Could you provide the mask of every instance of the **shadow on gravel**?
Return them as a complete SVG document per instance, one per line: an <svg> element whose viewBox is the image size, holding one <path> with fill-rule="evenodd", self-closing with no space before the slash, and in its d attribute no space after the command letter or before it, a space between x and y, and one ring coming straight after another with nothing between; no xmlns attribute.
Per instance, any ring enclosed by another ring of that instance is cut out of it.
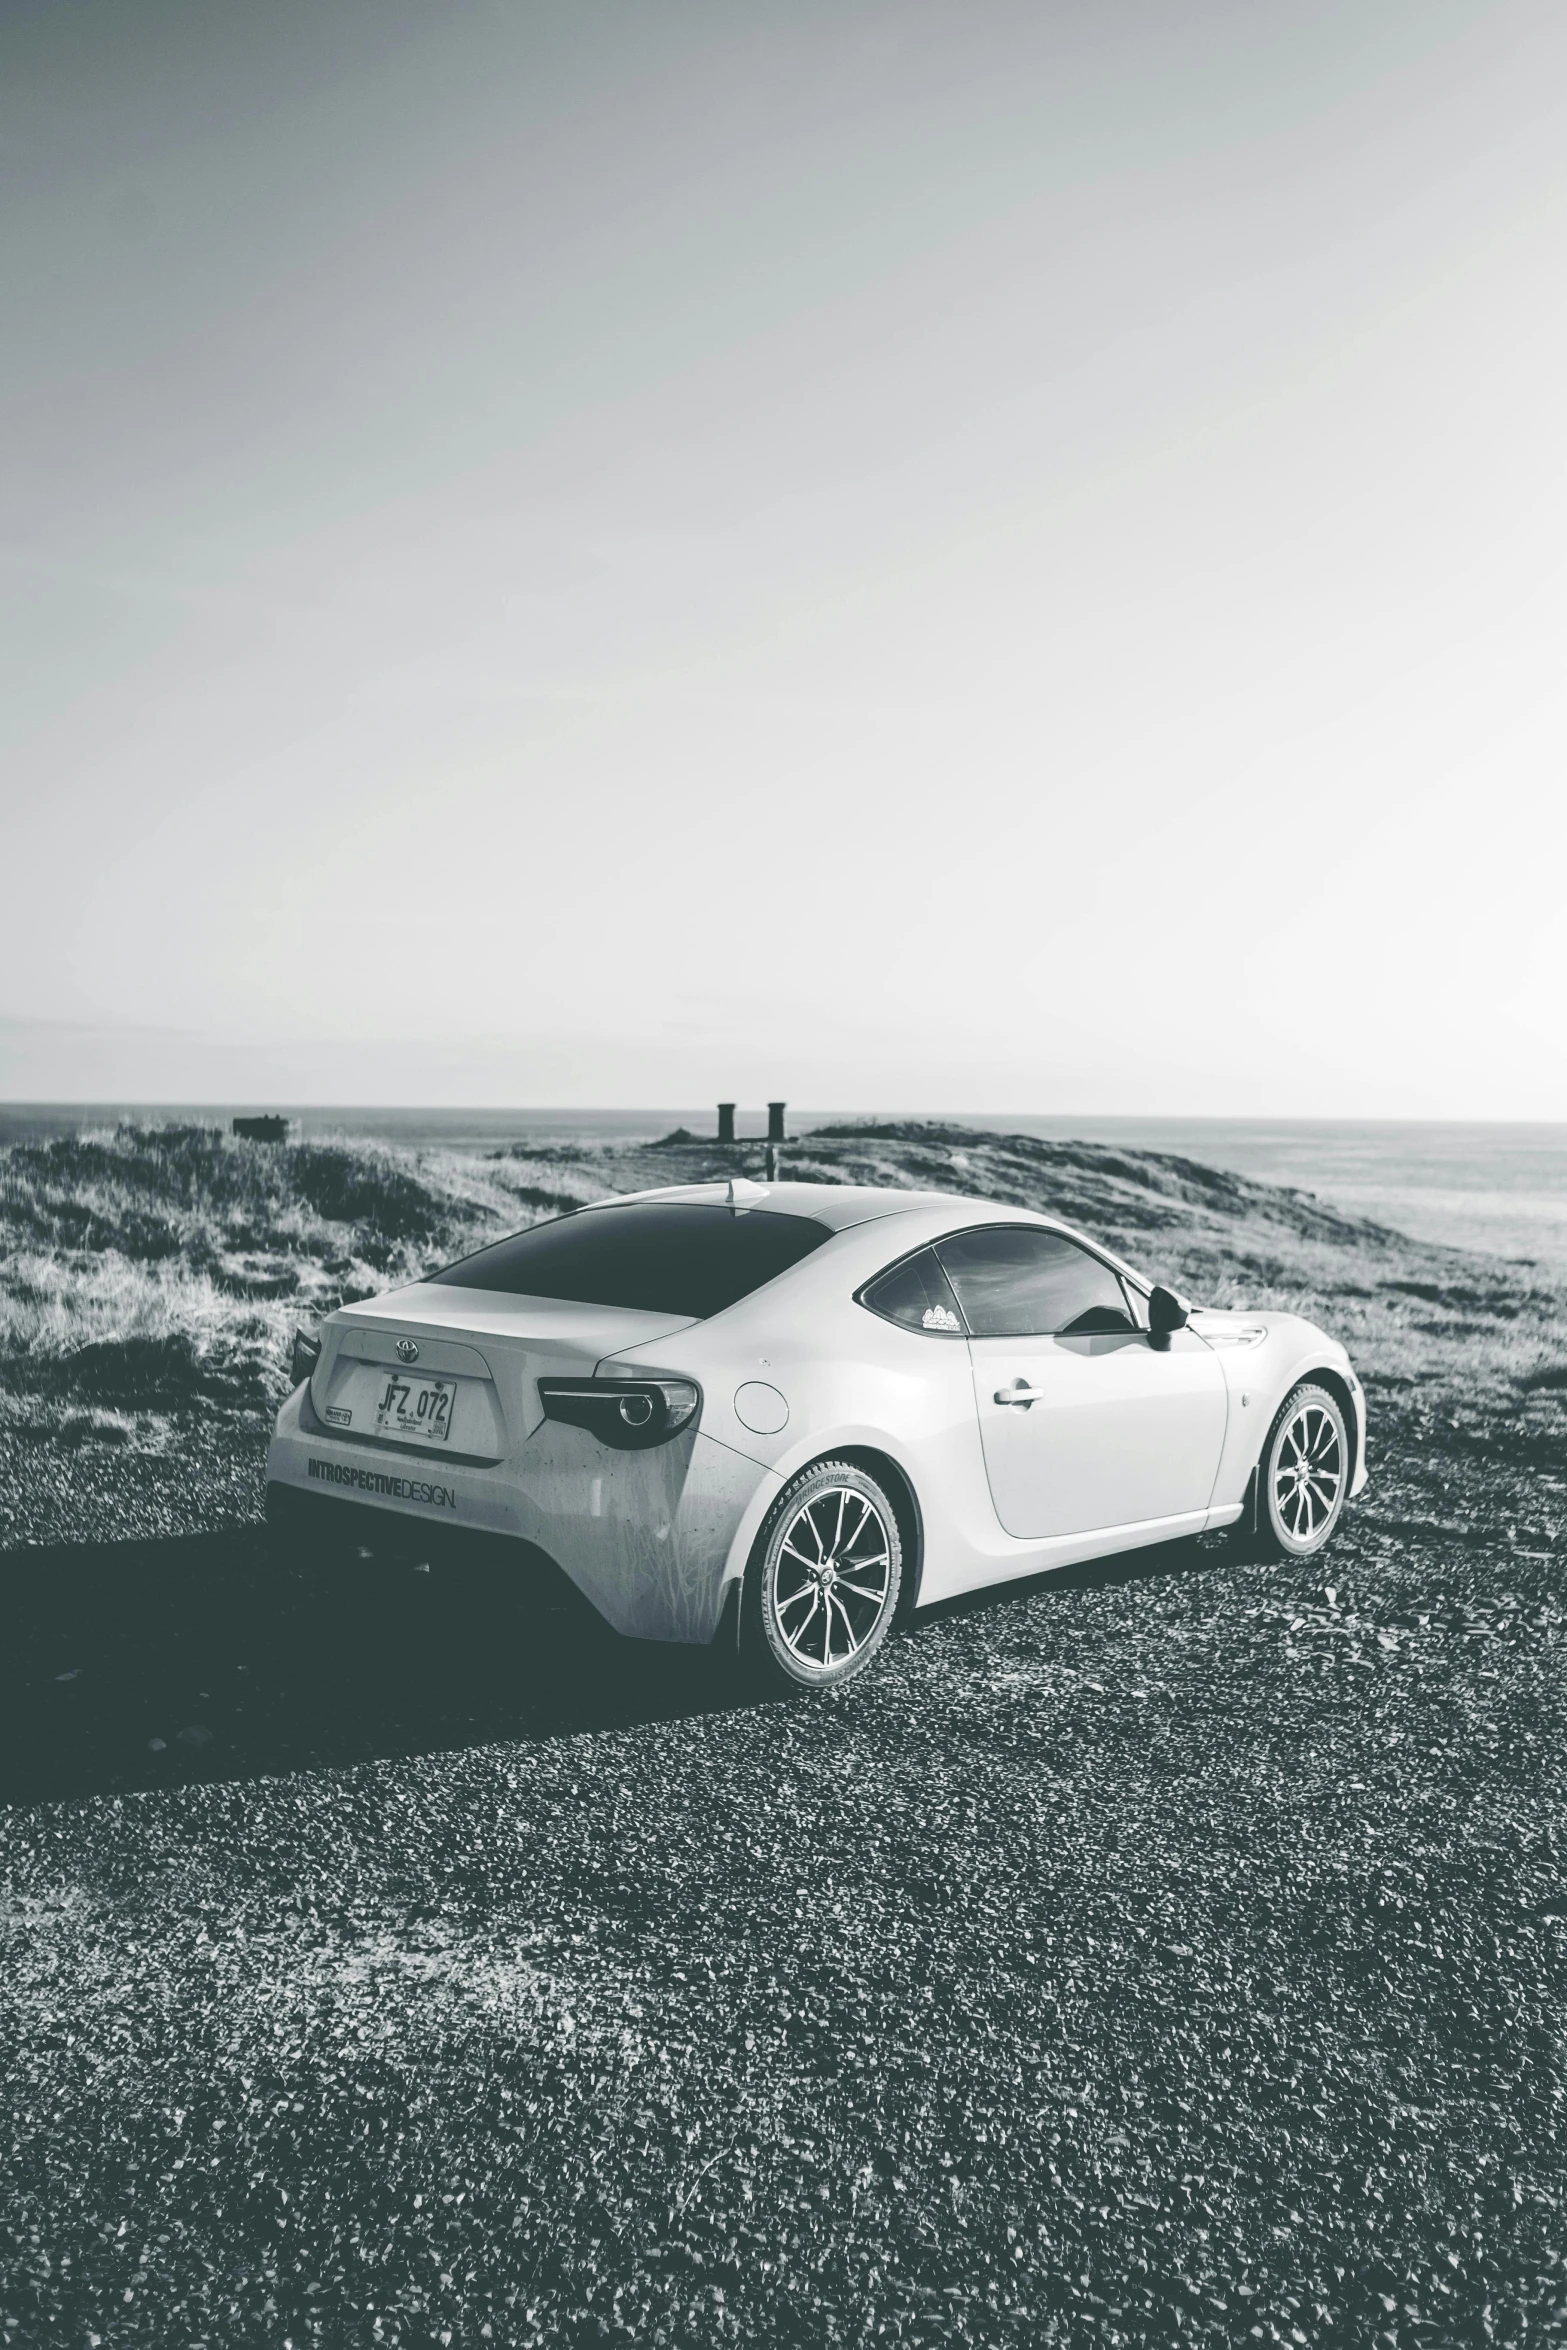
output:
<svg viewBox="0 0 1567 2350"><path fill-rule="evenodd" d="M406 1557L278 1563L262 1527L171 1540L26 1549L0 1555L0 1802L26 1802L295 1771L674 1718L743 1702L733 1674L716 1653L616 1639L554 1571L512 1556L433 1560L423 1573Z"/></svg>
<svg viewBox="0 0 1567 2350"><path fill-rule="evenodd" d="M739 1678L727 1638L708 1651L626 1641L611 1634L561 1574L504 1546L418 1566L410 1557L279 1560L261 1526L176 1540L29 1548L0 1555L0 1803L27 1803L330 1767L673 1719L760 1702ZM1075 1590L1184 1574L1205 1561L1196 1544L1182 1542L963 1596L923 1614L910 1636L945 1618L1003 1608L1044 1588Z"/></svg>

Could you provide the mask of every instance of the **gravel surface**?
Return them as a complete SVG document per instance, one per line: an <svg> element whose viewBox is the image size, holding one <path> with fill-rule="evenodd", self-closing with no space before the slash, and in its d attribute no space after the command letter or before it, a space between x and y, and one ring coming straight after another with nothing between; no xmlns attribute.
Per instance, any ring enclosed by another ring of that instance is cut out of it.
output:
<svg viewBox="0 0 1567 2350"><path fill-rule="evenodd" d="M1525 2343L1567 2337L1567 2164L1561 2146L1567 1980L1562 1424L1553 1312L1528 1277L1340 1233L1310 1235L1372 1391L1374 1484L1315 1568L1262 1567L1218 1537L991 1594L918 1620L862 1681L829 1701L756 1703L712 1656L614 1642L554 1583L520 1580L503 1559L345 1561L328 1572L271 1557L257 1528L13 1550L0 1564L7 1615L0 2030L13 2126L0 2148L0 2332L13 2343L184 2346L783 2341ZM1193 1225L1186 1263L1221 1243Z"/></svg>

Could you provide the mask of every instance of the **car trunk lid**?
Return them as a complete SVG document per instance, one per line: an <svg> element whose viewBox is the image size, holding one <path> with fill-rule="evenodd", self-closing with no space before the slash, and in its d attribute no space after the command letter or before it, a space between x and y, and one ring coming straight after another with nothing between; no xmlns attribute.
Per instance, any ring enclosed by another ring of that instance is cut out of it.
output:
<svg viewBox="0 0 1567 2350"><path fill-rule="evenodd" d="M605 1356L647 1346L691 1325L691 1317L421 1284L343 1310L328 1324L311 1385L312 1408L331 1433L383 1447L481 1464L500 1461L536 1428L542 1417L537 1384L541 1377L589 1375Z"/></svg>

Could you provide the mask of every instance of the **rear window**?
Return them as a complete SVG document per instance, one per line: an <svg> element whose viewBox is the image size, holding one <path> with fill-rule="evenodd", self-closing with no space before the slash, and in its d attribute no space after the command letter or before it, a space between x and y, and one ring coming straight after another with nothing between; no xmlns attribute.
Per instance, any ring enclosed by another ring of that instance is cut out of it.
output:
<svg viewBox="0 0 1567 2350"><path fill-rule="evenodd" d="M705 1318L717 1314L799 1262L830 1237L830 1228L803 1217L703 1203L651 1203L590 1210L547 1222L492 1245L432 1276L434 1282L472 1289Z"/></svg>

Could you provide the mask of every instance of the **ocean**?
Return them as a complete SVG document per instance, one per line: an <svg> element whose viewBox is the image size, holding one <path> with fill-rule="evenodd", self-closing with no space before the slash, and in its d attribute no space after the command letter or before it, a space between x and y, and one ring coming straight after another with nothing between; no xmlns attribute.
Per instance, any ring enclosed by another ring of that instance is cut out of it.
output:
<svg viewBox="0 0 1567 2350"><path fill-rule="evenodd" d="M1468 1122L1271 1120L999 1115L883 1111L880 1115L945 1117L956 1123L1059 1139L1077 1138L1170 1153L1314 1193L1335 1206L1430 1241L1533 1261L1567 1277L1567 1125ZM698 1109L398 1109L310 1107L288 1111L306 1135L347 1134L423 1147L486 1151L517 1142L649 1140L682 1125L694 1132L713 1132L717 1121L711 1104ZM228 1122L230 1106L0 1104L0 1144L71 1132L121 1119ZM788 1116L792 1135L856 1113L799 1110ZM766 1131L761 1111L738 1116L742 1137Z"/></svg>

